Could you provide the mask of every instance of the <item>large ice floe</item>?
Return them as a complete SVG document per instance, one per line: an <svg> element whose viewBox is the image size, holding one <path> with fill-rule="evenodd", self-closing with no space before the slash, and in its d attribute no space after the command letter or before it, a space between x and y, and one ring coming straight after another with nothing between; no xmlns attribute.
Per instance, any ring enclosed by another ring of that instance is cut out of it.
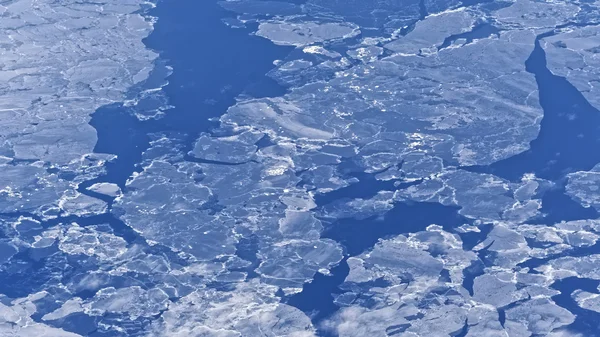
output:
<svg viewBox="0 0 600 337"><path fill-rule="evenodd" d="M101 106L125 100L130 89L148 77L158 54L145 48L141 40L152 31L152 20L137 14L143 4L135 1L101 2L85 2L67 1L57 4L52 2L11 1L0 5L2 16L0 46L2 57L0 61L0 113L3 125L0 135L1 174L2 178L0 201L3 212L27 212L46 218L63 211L70 213L104 212L104 208L93 204L100 202L73 194L77 184L102 173L104 162L111 160L111 156L93 153L97 138L95 129L89 125L90 115ZM87 210L77 210L80 201Z"/></svg>
<svg viewBox="0 0 600 337"><path fill-rule="evenodd" d="M551 110L542 103L536 62L548 75L567 81L582 94L582 103L597 108L598 3L570 1L339 1L335 0L281 1L239 0L219 3L230 15L222 23L292 51L265 75L286 88L276 95L242 94L212 122L215 128L194 134L174 132L160 118L171 113L161 86L152 88L147 82L163 61L143 43L157 22L147 10L155 5L140 1L13 1L0 3L0 119L4 125L0 133L0 314L0 334L10 336L375 336L598 336L600 237L600 212L599 166L565 170L557 180L542 179L538 172L521 172L519 178L490 166L531 150ZM139 131L148 141L135 155L126 182L110 180L110 165L123 158L111 153L93 153L98 139L89 117L99 108L117 104L139 120ZM339 280L323 297L310 292L333 279ZM545 207L556 196L573 214ZM532 51L542 52L544 60L533 60Z"/></svg>

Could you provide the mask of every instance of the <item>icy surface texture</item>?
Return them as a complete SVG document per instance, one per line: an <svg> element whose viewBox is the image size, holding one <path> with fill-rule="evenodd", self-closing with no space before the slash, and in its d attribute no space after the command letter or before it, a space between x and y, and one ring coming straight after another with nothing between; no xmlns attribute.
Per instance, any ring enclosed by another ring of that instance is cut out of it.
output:
<svg viewBox="0 0 600 337"><path fill-rule="evenodd" d="M90 205L95 202L73 196L77 183L102 173L102 165L111 158L91 154L97 141L96 130L88 124L91 114L101 106L124 100L131 87L144 81L148 77L158 54L145 48L141 40L152 31L152 20L137 13L144 4L134 1L83 2L65 1L58 4L50 1L11 1L0 5L2 16L0 46L2 57L0 64L0 114L3 124L0 134L0 154L3 158L0 170L3 178L1 200L3 212L28 212L44 217L51 208L60 208L69 214L81 213L75 204L81 201L86 213L101 211L103 207ZM68 176L78 177L69 182Z"/></svg>
<svg viewBox="0 0 600 337"><path fill-rule="evenodd" d="M600 208L600 166L597 165L589 171L581 171L572 173L568 175L568 183L566 187L567 194L580 203L585 207L591 207Z"/></svg>
<svg viewBox="0 0 600 337"><path fill-rule="evenodd" d="M96 140L96 132L88 123L90 114L103 105L124 100L127 89L147 78L157 54L145 48L141 40L152 31L152 22L135 12L140 9L141 2L131 1L84 2L66 1L59 4L49 1L36 2L24 1L12 1L0 7L3 19L0 28L3 36L1 41L2 57L0 109L5 123L0 135L3 155L18 159L39 160L56 164L66 164L93 150Z"/></svg>
<svg viewBox="0 0 600 337"><path fill-rule="evenodd" d="M593 143L598 102L598 4L593 2L499 1L355 1L327 0L279 1L242 0L220 2L216 15L229 32L288 52L282 59L269 59L270 68L235 90L228 85L202 104L184 105L178 91L212 79L177 77L194 69L171 67L187 47L153 51L144 44L161 18L160 6L139 1L59 2L17 0L0 3L0 121L0 228L0 334L23 336L377 336L596 336L600 309L600 215L600 170L597 162L569 166L579 143L568 144L556 151L559 136L552 124L558 114L565 121L593 121L576 137ZM577 94L565 111L554 112L545 84L569 85ZM543 169L532 170L520 156L541 154L552 158ZM94 124L92 118L115 113L115 125ZM98 153L97 145L113 144L114 154ZM558 162L565 168L550 179L546 173ZM208 64L218 49L202 46ZM283 86L264 93L254 87ZM568 134L581 124L571 123L564 127ZM121 137L112 141L108 127Z"/></svg>

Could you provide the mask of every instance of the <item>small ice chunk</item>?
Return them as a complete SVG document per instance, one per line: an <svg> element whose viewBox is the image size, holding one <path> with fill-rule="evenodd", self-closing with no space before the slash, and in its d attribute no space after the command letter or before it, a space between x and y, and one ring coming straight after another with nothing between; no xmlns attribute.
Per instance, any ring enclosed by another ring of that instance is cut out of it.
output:
<svg viewBox="0 0 600 337"><path fill-rule="evenodd" d="M600 294L587 292L582 290L575 290L571 296L578 304L581 308L593 311L600 313Z"/></svg>
<svg viewBox="0 0 600 337"><path fill-rule="evenodd" d="M334 51L330 51L326 49L321 46L308 46L303 49L303 52L309 54L318 54L326 56L330 58L337 58L341 57L341 53L340 55L339 53Z"/></svg>
<svg viewBox="0 0 600 337"><path fill-rule="evenodd" d="M106 196L116 197L121 194L121 190L120 190L119 186L113 183L96 183L89 187L88 190L101 194L108 195Z"/></svg>

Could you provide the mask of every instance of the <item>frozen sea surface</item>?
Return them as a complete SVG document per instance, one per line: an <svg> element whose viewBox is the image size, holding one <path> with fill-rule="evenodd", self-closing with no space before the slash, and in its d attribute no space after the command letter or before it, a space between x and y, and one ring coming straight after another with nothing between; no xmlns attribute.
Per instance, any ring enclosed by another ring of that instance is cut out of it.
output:
<svg viewBox="0 0 600 337"><path fill-rule="evenodd" d="M600 336L600 112L597 88L600 71L600 1L315 0L47 1L0 1L0 226L0 336L290 336L411 336Z"/></svg>

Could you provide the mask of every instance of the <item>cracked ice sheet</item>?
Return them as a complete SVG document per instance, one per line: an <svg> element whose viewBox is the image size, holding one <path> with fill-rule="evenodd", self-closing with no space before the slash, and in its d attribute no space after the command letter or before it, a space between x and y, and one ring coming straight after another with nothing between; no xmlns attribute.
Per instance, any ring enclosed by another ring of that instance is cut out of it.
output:
<svg viewBox="0 0 600 337"><path fill-rule="evenodd" d="M546 277L553 280L558 280L569 277L590 278L588 279L600 280L600 271L597 267L600 262L600 255L595 254L579 257L568 256L555 259L550 261L546 264L535 269L542 272L543 272Z"/></svg>
<svg viewBox="0 0 600 337"><path fill-rule="evenodd" d="M296 186L300 180L290 167L290 156L295 157L299 170L305 157L305 165L310 165L313 160L336 163L337 156L313 153L317 158L307 157L311 152L296 154L296 146L275 145L257 150L252 146L253 160L238 165L226 165L183 162L182 157L172 150L178 147L169 139L161 138L153 141L153 145L144 155L144 170L129 180L124 194L115 201L113 212L127 224L147 239L186 253L201 261L209 261L235 255L239 238L255 238L258 243L257 257L261 261L256 271L265 283L278 285L287 293L300 292L304 283L311 280L317 271L325 273L342 259L342 248L333 241L319 238L322 226L311 211L316 206L311 194ZM231 155L218 150L235 140L234 144L246 144L238 137L203 139L200 144L205 144L204 153L216 162L231 162Z"/></svg>
<svg viewBox="0 0 600 337"><path fill-rule="evenodd" d="M346 145L366 172L376 172L394 167L406 157L413 160L412 179L417 179L434 175L443 169L440 158L462 164L486 164L523 151L537 134L541 112L537 102L536 86L532 76L526 73L522 65L531 52L536 34L528 31L502 32L499 37L484 39L467 46L440 51L435 57L416 58L396 56L339 71L334 79L293 88L285 97L241 101L221 118L222 127L266 134L275 145L256 151L253 143L229 137L225 139L202 137L197 144L202 147L201 158L228 163L253 160L241 165L196 165L202 173L198 184L207 187L216 198L215 216L225 219L244 219L240 226L235 220L220 229L244 235L253 234L260 238L258 257L263 260L258 270L264 280L289 289L298 288L316 268L328 268L335 259L314 266L312 259L287 255L288 248L275 252L263 247L284 241L274 229L278 228L282 234L297 237L299 230L289 230L289 222L272 221L283 218L283 213L272 208L281 201L288 207L309 211L313 208L310 195L297 187L297 179L293 173L307 169L315 171L337 165L335 156L311 156L307 166L305 153L326 148L334 143ZM524 219L536 214L539 204L529 202L527 188L517 185L505 188L502 181L489 189L496 190L503 209L523 202L532 207ZM127 223L132 227L159 237L157 233L166 233L167 246L180 239L186 231L169 227L170 220L163 220L160 229L140 217ZM479 111L460 102L478 100L490 103ZM434 171L423 170L416 164L427 157L423 162L439 162ZM240 150L234 161L218 149L235 148ZM310 237L321 231L315 221L307 221ZM277 266L275 259L309 266L309 273L304 274L303 268L286 262L285 266ZM340 179L335 172L324 170L325 176L316 181ZM475 207L472 208L473 216L490 211ZM438 96L438 109L432 112L431 103ZM510 135L496 132L508 125ZM240 179L240 172L252 177L251 181ZM479 56L480 49L485 48L490 55ZM507 141L511 136L519 140L517 145ZM457 68L468 61L476 66ZM124 217L138 212L128 208ZM513 197L504 198L505 192L511 192ZM425 71L412 74L415 67ZM440 83L441 74L448 84ZM424 99L423 92L431 92ZM182 166L177 163L168 163L173 166ZM290 200L287 193L295 194ZM523 192L525 197L515 196ZM457 88L458 83L467 84Z"/></svg>
<svg viewBox="0 0 600 337"><path fill-rule="evenodd" d="M103 288L97 292L93 297L86 300L76 297L67 301L59 308L52 312L48 313L43 316L42 320L47 321L57 320L74 313L83 312L90 316L102 316L108 314L121 314L126 315L129 320L133 321L141 317L152 317L160 314L163 310L167 309L169 303L168 296L165 292L157 288L146 290L138 286L132 286L115 289L114 287Z"/></svg>
<svg viewBox="0 0 600 337"><path fill-rule="evenodd" d="M255 144L263 137L263 134L247 131L239 134L227 137L214 138L209 135L203 135L197 139L194 149L189 154L200 159L216 161L224 163L242 163L250 160L258 148Z"/></svg>
<svg viewBox="0 0 600 337"><path fill-rule="evenodd" d="M6 213L21 212L30 213L44 219L51 219L59 215L74 214L79 215L104 213L106 205L103 201L82 195L75 191L81 181L95 178L104 173L104 163L113 156L95 154L85 155L63 166L49 165L39 161L30 164L24 163L16 163L0 164L0 213Z"/></svg>
<svg viewBox="0 0 600 337"><path fill-rule="evenodd" d="M1 120L6 121L0 133L0 148L4 155L21 159L33 159L60 164L65 164L93 150L96 140L95 130L88 124L90 114L102 105L123 100L126 92L131 86L145 80L157 54L145 48L142 41L152 30L152 24L135 11L140 10L141 1L109 1L92 3L65 2L58 5L48 1L15 1L3 7L3 19L0 26L3 35L1 68L0 107Z"/></svg>
<svg viewBox="0 0 600 337"><path fill-rule="evenodd" d="M221 279L238 280L244 278L244 274L239 272L230 272L224 269L226 264L234 268L240 264L233 260L224 260L219 264L208 266L195 265L190 269L203 270L202 277L166 261L167 257L145 252L145 248L137 244L130 245L122 238L116 235L108 225L104 224L81 226L75 223L61 224L44 229L39 221L25 217L21 217L12 224L5 220L1 221L3 234L10 238L8 246L4 243L0 245L2 256L2 272L7 276L26 272L28 277L43 279L47 273L53 273L57 270L69 269L76 266L72 273L62 279L65 289L74 293L82 291L95 291L111 285L115 280L122 286L118 279L129 279L126 283L138 284L147 277L151 277L154 282L164 282L166 289L172 289L172 294L184 292L186 288ZM45 263L39 267L31 268L28 261L18 257L14 262L9 255L18 252L33 256L40 254L45 257ZM56 287L63 287L58 278L59 283L45 284L34 284L32 290L39 291ZM9 283L8 288L18 287ZM174 275L169 275L169 271L174 271ZM51 256L45 255L52 252Z"/></svg>
<svg viewBox="0 0 600 337"><path fill-rule="evenodd" d="M427 231L380 241L372 250L348 259L350 272L341 288L350 290L336 299L337 304L342 304L346 301L344 297L354 298L347 307L342 308L338 314L327 325L341 336L386 336L396 330L407 335L446 335L460 330L466 319L464 306L468 305L461 295L462 270L477 258L474 253L463 251L459 237L443 231L437 226L431 225ZM449 277L445 282L439 277L442 270L447 270ZM447 297L446 304L440 304L439 300Z"/></svg>
<svg viewBox="0 0 600 337"><path fill-rule="evenodd" d="M554 247L551 243L546 250L527 246L532 243L538 245L546 243L543 236L540 240L533 239L528 242L525 237L531 232L530 226L518 225L507 223L497 223L484 241L479 244L474 248L479 254L483 253L487 262L482 274L474 279L473 290L473 298L500 308L506 308L508 313L514 309L523 313L516 305L526 305L529 298L540 300L538 305L556 307L559 312L569 313L559 308L549 300L560 292L549 287L556 281L567 276L559 273L553 274L550 267L544 266L535 269L541 271L550 270L550 272L531 274L528 268L519 267L519 264L533 258L543 258L558 254L574 252L581 245L577 242L571 243L568 238L569 234L581 234L583 228L589 227L582 223L561 223L549 228L545 233L554 231ZM573 233L572 229L579 229ZM544 226L532 226L540 228Z"/></svg>
<svg viewBox="0 0 600 337"><path fill-rule="evenodd" d="M599 220L579 220L577 221L562 222L551 225L540 225L522 224L514 222L495 222L492 229L484 240L474 247L475 251L486 252L493 255L493 266L509 270L518 269L519 264L533 258L541 259L567 255L575 252L579 248L591 247L597 243L600 236ZM553 281L550 276L544 286L550 285Z"/></svg>
<svg viewBox="0 0 600 337"><path fill-rule="evenodd" d="M268 128L285 136L321 138L338 137L348 139L358 138L366 142L396 132L394 150L408 147L399 138L404 135L408 138L415 136L438 138L427 145L421 144L422 149L446 160L452 159L462 165L486 165L528 150L530 141L536 138L543 113L538 103L537 88L534 77L525 71L524 63L533 49L535 37L541 28L550 28L568 21L577 15L580 8L573 4L536 2L520 0L497 9L454 9L427 16L416 24L416 28L387 47L397 46L415 51L423 47L435 47L443 42L445 38L471 28L477 20L489 20L503 29L498 37L485 38L458 48L448 48L424 57L393 56L361 66L340 69L333 79L323 81L322 77L304 85L296 86L283 99L292 109L276 108L281 99L240 102L228 115L236 114L236 107L262 120L256 127L262 129L263 123L268 122ZM314 7L343 16L361 8L380 7L372 3L348 3L309 1L305 8L309 13ZM385 160L388 167L399 161L398 156L382 153L374 160ZM452 26L443 34L435 35L440 24L436 24L439 20L451 22ZM271 74L285 83L291 81L288 73L275 70ZM302 70L302 79L313 70L331 61L327 61ZM533 17L525 20L520 16L524 12L533 12ZM410 12L409 3L403 3L402 13ZM247 118L243 121L222 120L226 122L250 124ZM477 102L467 106L463 102ZM360 128L362 133L351 133Z"/></svg>
<svg viewBox="0 0 600 337"><path fill-rule="evenodd" d="M124 100L129 89L147 78L158 54L145 48L142 41L152 30L153 21L142 16L140 11L145 4L136 0L116 1L109 0L90 3L67 1L62 2L17 0L1 4L0 41L0 125L0 176L5 177L0 183L0 212L25 212L47 219L63 214L87 215L105 211L104 207L87 207L97 201L76 199L66 200L76 195L77 184L103 173L103 165L110 157L92 153L97 140L95 129L88 124L91 114L103 105Z"/></svg>
<svg viewBox="0 0 600 337"><path fill-rule="evenodd" d="M523 64L531 52L535 35L528 31L512 31L499 34L499 38L484 39L460 48L445 49L434 55L425 57L407 56L393 56L338 72L335 78L325 82L317 82L294 88L284 97L244 101L231 108L221 119L222 123L237 126L250 126L269 135L272 140L305 138L324 143L333 139L346 141L363 148L357 159L362 161L366 170L382 170L400 163L403 157L413 152L423 152L464 165L485 165L511 156L526 150L539 131L539 123L543 114L537 99L537 87L533 76L525 71Z"/></svg>
<svg viewBox="0 0 600 337"><path fill-rule="evenodd" d="M576 277L598 280L599 276L594 267L598 262L598 255L592 255L577 257L568 255L576 252L578 247L590 247L598 241L598 220L577 220L579 221L562 222L551 226L535 225L519 225L511 223L496 223L486 239L473 249L479 251L486 249L493 265L484 269L485 274L474 279L474 299L500 307L506 307L506 322L505 327L511 336L530 336L523 332L524 326L533 333L545 335L550 327L560 336L558 327L567 325L573 322L574 316L564 309L558 307L548 299L561 293L549 287L557 281L569 277ZM560 256L535 269L540 273L530 274L527 269L519 269L518 264L532 257L545 258L545 257ZM516 322L508 322L512 317L519 317ZM593 300L593 296L583 296L582 299L589 297ZM528 297L533 299L525 301Z"/></svg>
<svg viewBox="0 0 600 337"><path fill-rule="evenodd" d="M544 186L548 187L551 183L527 175L518 183L513 183L489 174L474 173L461 170L448 170L440 174L425 180L419 184L411 186L403 190L396 191L395 198L400 200L405 199L427 202L436 202L446 205L455 205L461 207L459 213L466 217L483 221L505 220L520 223L537 216L541 207L541 200L536 197Z"/></svg>
<svg viewBox="0 0 600 337"><path fill-rule="evenodd" d="M256 34L266 38L279 45L290 45L299 47L327 41L347 39L356 36L361 33L358 26L345 23L338 23L332 22L328 23L310 22L302 21L298 23L286 21L280 22L274 21L272 22L261 22Z"/></svg>
<svg viewBox="0 0 600 337"><path fill-rule="evenodd" d="M596 293L591 293L586 291L580 290L576 290L571 295L573 299L577 302L580 307L585 309L590 310L597 312L600 312L600 294Z"/></svg>
<svg viewBox="0 0 600 337"><path fill-rule="evenodd" d="M4 295L0 295L0 335L5 336L15 336L32 337L36 336L55 337L80 337L81 335L73 333L41 323L35 321L31 316L37 312L36 304L32 302L43 298L48 294L44 292L34 293L25 298L17 299L10 301Z"/></svg>
<svg viewBox="0 0 600 337"><path fill-rule="evenodd" d="M440 47L447 37L469 31L471 30L481 13L473 13L463 8L455 10L447 11L426 17L424 20L417 22L415 27L409 34L400 37L396 40L385 45L385 48L389 49L396 53L407 54L421 54L437 53L437 47Z"/></svg>
<svg viewBox="0 0 600 337"><path fill-rule="evenodd" d="M50 256L46 257L44 265L59 271L74 268L69 274L61 276L51 285L41 284L39 290L46 290L51 293L40 303L36 302L37 312L48 324L56 326L67 320L73 319L72 314L104 317L108 314L115 320L104 320L98 330L124 334L141 332L134 327L141 321L154 321L156 316L173 304L170 300L187 295L209 283L220 282L239 282L244 279L238 277L240 273L227 270L245 267L241 259L224 259L215 263L197 263L187 260L179 259L168 252L163 252L158 255L152 254L152 250L156 252L156 248L135 244L128 244L121 238L112 233L109 225L96 225L81 227L76 224L60 224L41 232L43 228L30 228L31 231L38 231L33 245L27 245L27 233L19 233L22 240L16 244L22 248L31 248L26 252L36 255L35 250L55 245L59 249ZM75 295L83 291L90 292L93 296L82 300ZM32 277L44 277L44 271L35 272ZM2 272L13 273L15 268L7 269L5 264ZM46 240L45 246L37 247L36 243ZM22 260L16 267L22 270L25 267ZM24 226L24 219L16 226L17 230Z"/></svg>
<svg viewBox="0 0 600 337"><path fill-rule="evenodd" d="M214 289L200 289L171 304L168 309L153 325L148 335L157 337L164 336L184 337L189 336L212 336L225 337L258 336L263 335L289 337L312 337L316 336L314 329L308 317L298 309L279 302L274 295L278 288L251 281L252 282L238 284L233 292L224 292Z"/></svg>
<svg viewBox="0 0 600 337"><path fill-rule="evenodd" d="M336 303L342 306L339 312L325 323L325 327L342 336L387 336L393 334L404 336L421 336L425 335L446 336L455 334L468 324L467 336L514 336L551 335L574 321L574 316L550 300L557 292L547 291L548 284L543 276L491 268L475 279L473 297L462 287L463 271L478 258L473 251L464 251L459 237L441 230L438 226L430 226L427 231L380 241L372 250L348 259L350 272L341 288L348 291L336 298ZM504 327L500 324L497 308L509 306L506 311ZM446 270L448 276L444 278L439 276L441 270ZM512 238L501 236L506 243L511 242Z"/></svg>
<svg viewBox="0 0 600 337"><path fill-rule="evenodd" d="M600 210L600 165L597 165L589 171L582 171L571 173L567 175L568 181L566 187L566 193L574 200L578 202L585 207L593 207Z"/></svg>
<svg viewBox="0 0 600 337"><path fill-rule="evenodd" d="M60 199L58 203L60 208L65 216L73 215L80 216L86 216L107 213L108 205L105 201L76 192L74 196L64 196Z"/></svg>
<svg viewBox="0 0 600 337"><path fill-rule="evenodd" d="M405 26L413 22L418 19L420 15L419 6L419 0L386 1L362 0L309 0L304 6L304 11L312 16L323 17L337 17L342 20L352 22L362 27L379 29L383 28L390 32L392 32Z"/></svg>
<svg viewBox="0 0 600 337"><path fill-rule="evenodd" d="M81 227L75 223L65 228L61 228L51 229L42 235L46 238L50 238L55 235L58 240L58 248L65 253L73 255L78 254L82 254L96 257L99 261L113 262L121 257L127 250L127 244L125 240L111 233L106 233L96 230L95 226Z"/></svg>
<svg viewBox="0 0 600 337"><path fill-rule="evenodd" d="M500 9L494 13L494 18L501 28L514 28L518 27L522 28L539 30L540 29L547 30L568 22L575 18L580 11L580 7L575 3L553 1L517 0L509 6Z"/></svg>
<svg viewBox="0 0 600 337"><path fill-rule="evenodd" d="M144 167L144 171L129 180L127 184L127 191L120 197L115 200L112 212L148 240L159 243L175 249L185 251L202 260L210 260L222 255L233 254L235 250L234 245L236 240L232 227L232 223L225 218L220 219L210 214L208 206L212 193L207 187L197 184L189 176L201 168L192 163L179 165L157 160ZM202 211L203 205L206 211Z"/></svg>
<svg viewBox="0 0 600 337"><path fill-rule="evenodd" d="M474 248L475 252L485 249L494 255L489 261L492 265L484 269L484 273L474 279L472 297L460 286L470 263L478 260L473 252L462 251L460 239L433 226L427 229L429 234L418 233L380 241L373 250L349 259L350 272L342 288L350 291L336 298L336 303L344 308L326 324L342 336L359 336L363 335L384 336L393 332L404 332L404 336L411 336L436 333L444 335L460 330L466 320L469 327L467 336L526 336L533 334L561 336L562 328L574 322L574 316L551 301L551 297L560 293L548 287L556 280L574 275L566 270L579 270L581 277L597 277L596 273L591 275L589 267L592 263L580 262L575 258L557 262L563 267L553 275L553 269L539 269L545 274L530 274L525 270L519 270L518 264L533 256L543 257L549 254L560 253L594 244L598 237L598 220L583 220L559 223L552 226L532 225L518 225L514 223L497 223L484 241ZM551 246L544 249L529 248L526 237ZM506 308L506 321L503 329L495 308ZM444 314L460 318L456 321L439 321ZM449 331L428 331L434 326L444 325ZM439 277L441 269L447 269L449 277L446 281ZM409 304L416 300L425 300L427 304ZM431 319L438 324L430 322L420 324L419 320ZM441 285L452 287L453 291L449 291ZM417 309L425 316L419 317ZM449 251L455 251L450 257Z"/></svg>

